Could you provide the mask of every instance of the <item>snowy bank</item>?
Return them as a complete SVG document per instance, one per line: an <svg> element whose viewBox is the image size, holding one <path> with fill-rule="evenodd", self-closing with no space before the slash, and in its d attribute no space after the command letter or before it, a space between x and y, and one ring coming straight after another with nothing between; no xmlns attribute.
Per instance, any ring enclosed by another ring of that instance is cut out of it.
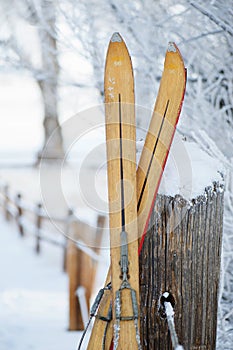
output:
<svg viewBox="0 0 233 350"><path fill-rule="evenodd" d="M1 234L0 237L0 254L1 258L0 271L1 276L0 295L0 307L1 309L0 320L1 329L0 334L0 346L1 350L27 350L31 349L38 350L44 349L49 350L55 349L60 350L68 349L72 350L76 349L76 345L82 332L68 332L68 283L67 276L61 273L60 269L62 256L61 251L53 247L46 245L43 246L43 253L40 257L36 256L32 249L34 242L28 237L24 240L20 239L17 233L14 225L4 222L1 214L0 219Z"/></svg>

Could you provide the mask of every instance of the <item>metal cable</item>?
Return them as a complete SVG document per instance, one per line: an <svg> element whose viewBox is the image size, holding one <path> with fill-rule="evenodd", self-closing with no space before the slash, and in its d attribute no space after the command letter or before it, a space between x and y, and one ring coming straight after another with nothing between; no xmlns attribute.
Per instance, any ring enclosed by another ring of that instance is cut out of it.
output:
<svg viewBox="0 0 233 350"><path fill-rule="evenodd" d="M174 310L172 305L170 301L168 301L170 299L168 299L170 294L167 292L163 294L163 296L167 301L164 301L164 305L167 322L170 334L172 345L174 350L184 350L183 346L179 344L177 333L175 328L174 317Z"/></svg>
<svg viewBox="0 0 233 350"><path fill-rule="evenodd" d="M81 350L82 344L85 337L88 329L90 325L92 319L96 314L96 312L98 308L105 291L111 289L111 284L110 282L107 286L99 290L99 291L91 308L90 313L90 317L88 322L85 328L79 343L77 347L77 350ZM110 321L108 320L107 320L105 321Z"/></svg>

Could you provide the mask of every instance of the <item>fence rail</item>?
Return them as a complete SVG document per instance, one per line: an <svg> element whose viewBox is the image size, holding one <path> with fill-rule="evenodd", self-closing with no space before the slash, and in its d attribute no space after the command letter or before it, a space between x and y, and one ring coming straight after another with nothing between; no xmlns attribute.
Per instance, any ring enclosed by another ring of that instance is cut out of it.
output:
<svg viewBox="0 0 233 350"><path fill-rule="evenodd" d="M35 249L38 254L41 250L41 242L44 241L50 244L61 247L64 251L64 260L66 256L67 242L69 235L69 227L71 223L76 221L73 211L69 209L66 216L62 217L54 216L48 216L41 203L34 204L34 205L25 201L21 193L14 195L10 194L10 186L4 183L0 183L0 205L3 210L5 218L8 222L12 219L16 221L20 235L23 236L26 234L34 235L36 240ZM97 261L102 261L101 257L96 253L96 249L93 249L87 246L83 240L77 240L77 248L81 250L93 259ZM52 234L50 230L42 227L46 221L51 223L51 221L55 223L60 223L64 225L64 235L62 236L60 232L56 229ZM28 218L28 214L33 215L34 217L34 222ZM101 222L103 216L99 215L97 220ZM97 225L97 231L103 229ZM66 267L66 261L63 261L63 267ZM57 237L53 236L57 233Z"/></svg>
<svg viewBox="0 0 233 350"><path fill-rule="evenodd" d="M83 329L84 322L82 312L76 292L77 288L84 288L86 295L86 305L89 305L89 300L92 293L93 283L95 276L97 263L103 260L99 253L99 249L102 237L105 220L104 216L98 214L97 221L97 228L94 237L96 240L96 248L91 248L79 237L82 236L82 230L90 227L82 223L80 226L80 221L75 217L75 213L70 208L64 217L52 216L48 216L41 203L28 203L23 197L21 193L11 194L10 187L7 183L0 182L0 206L3 210L4 216L7 221L14 220L18 228L19 233L21 237L28 235L35 237L35 251L38 255L41 251L41 243L45 242L54 246L60 247L63 251L63 258L62 265L63 271L68 270L70 288L69 301L70 299L69 322L69 330ZM62 224L65 233L62 235L58 228L54 229L50 222ZM85 276L91 276L91 279L88 281ZM46 227L49 223L52 227ZM68 262L72 260L72 265ZM67 270L67 260L69 265Z"/></svg>

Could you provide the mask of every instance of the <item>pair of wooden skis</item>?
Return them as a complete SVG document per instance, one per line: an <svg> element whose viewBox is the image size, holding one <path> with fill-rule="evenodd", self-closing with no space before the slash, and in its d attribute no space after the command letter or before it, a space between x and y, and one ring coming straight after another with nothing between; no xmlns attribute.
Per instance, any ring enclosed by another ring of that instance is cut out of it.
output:
<svg viewBox="0 0 233 350"><path fill-rule="evenodd" d="M164 69L157 98L143 149L137 170L136 169L135 120L134 78L131 60L126 46L121 36L117 32L112 36L109 46L106 60L105 75L105 99L108 176L111 261L111 266L106 281L106 287L102 289L90 314L96 317L87 349L103 350L110 349L142 349L140 341L139 274L138 256L142 247L150 216L158 189L182 106L186 82L186 73L183 61L178 49L174 43L169 43L165 58Z"/></svg>

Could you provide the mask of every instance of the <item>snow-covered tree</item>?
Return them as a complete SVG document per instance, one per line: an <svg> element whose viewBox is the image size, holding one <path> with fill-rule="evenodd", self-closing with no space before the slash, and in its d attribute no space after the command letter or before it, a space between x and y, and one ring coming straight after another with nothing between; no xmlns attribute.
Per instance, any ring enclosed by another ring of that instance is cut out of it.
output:
<svg viewBox="0 0 233 350"><path fill-rule="evenodd" d="M57 46L56 21L56 9L55 2L50 0L29 1L25 0L15 1L13 0L8 2L2 1L1 4L6 19L4 24L6 29L5 34L1 42L2 60L2 64L10 66L11 68L25 70L31 73L37 82L41 92L44 109L44 131L45 131L43 148L39 154L39 158L42 156L50 159L51 158L63 157L63 151L62 136L59 124L57 106L57 91L59 68ZM49 138L56 128L56 137L53 137L53 143L49 142L49 147L45 147ZM27 42L28 36L35 42L34 46L30 47ZM42 152L45 148L46 152Z"/></svg>
<svg viewBox="0 0 233 350"><path fill-rule="evenodd" d="M152 108L161 75L164 56L168 41L174 41L178 44L188 69L188 82L184 109L188 123L183 122L181 130L191 137L190 128L194 131L202 127L211 138L215 138L216 130L222 130L226 135L224 142L217 142L218 147L224 152L229 152L228 142L232 143L231 133L232 127L232 47L232 13L230 1L218 0L207 3L202 0L195 1L189 0L167 0L160 2L151 0L128 2L120 0L116 2L103 0L76 1L72 0L53 1L47 0L23 0L6 2L2 0L11 30L11 34L0 43L8 45L7 59L17 65L30 70L38 81L44 98L46 141L52 130L58 125L57 108L57 89L65 84L81 87L86 86L99 90L99 101L102 101L104 60L108 41L114 31L119 31L125 39L130 51L135 69L136 87L136 100L138 104ZM62 58L67 51L86 61L92 68L92 77L88 76L82 81L74 74L67 74ZM17 34L17 27L19 22L32 31L38 43L40 54L36 54L25 45L25 38ZM56 147L62 147L59 139Z"/></svg>

